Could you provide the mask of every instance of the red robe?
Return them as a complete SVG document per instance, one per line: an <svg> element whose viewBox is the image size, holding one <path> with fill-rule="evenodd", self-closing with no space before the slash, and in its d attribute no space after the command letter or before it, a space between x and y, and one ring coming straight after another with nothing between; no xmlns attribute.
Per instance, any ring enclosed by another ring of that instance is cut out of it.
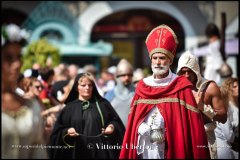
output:
<svg viewBox="0 0 240 160"><path fill-rule="evenodd" d="M191 89L192 87L191 83L184 76L179 76L166 87L152 87L147 85L141 80L138 84L133 100L130 107L130 112L128 118L128 122L124 138L120 155L119 159L137 159L137 149L136 151L138 136L138 127L144 120L147 115L154 106L157 106L164 119L165 131L165 159L184 159L188 158L201 159L210 159L209 149L207 147L207 137L204 129L204 125L202 117L198 109Z"/></svg>

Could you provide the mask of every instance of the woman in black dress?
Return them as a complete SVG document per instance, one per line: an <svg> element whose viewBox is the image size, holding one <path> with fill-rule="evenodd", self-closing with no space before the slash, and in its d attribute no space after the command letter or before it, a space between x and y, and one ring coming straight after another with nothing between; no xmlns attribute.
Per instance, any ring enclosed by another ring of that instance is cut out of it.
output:
<svg viewBox="0 0 240 160"><path fill-rule="evenodd" d="M89 158L112 159L118 159L125 130L122 122L117 114L111 105L107 100L100 96L95 85L93 76L89 73L80 73L76 78L73 86L65 102L66 106L60 113L56 122L52 133L50 139L50 145L49 154L50 158Z"/></svg>

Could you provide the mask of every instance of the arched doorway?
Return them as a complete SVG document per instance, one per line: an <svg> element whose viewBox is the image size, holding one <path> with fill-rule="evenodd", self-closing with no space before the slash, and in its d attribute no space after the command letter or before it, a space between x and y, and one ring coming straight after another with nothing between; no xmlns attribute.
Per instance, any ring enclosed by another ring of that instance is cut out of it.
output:
<svg viewBox="0 0 240 160"><path fill-rule="evenodd" d="M179 44L177 50L177 54L184 50L185 46L185 36L184 31L181 25L175 18L168 14L160 11L145 9L132 9L130 10L124 10L116 12L101 19L93 26L91 37L91 41L97 41L100 39L102 39L113 44L113 50L112 57L102 58L102 63L103 67L111 66L112 65L116 65L121 58L125 58L129 60L135 68L150 68L150 61L148 55L147 49L145 43L146 38L150 31L161 24L165 24L171 27L175 32L179 40ZM175 70L177 66L177 57L172 65L172 69Z"/></svg>

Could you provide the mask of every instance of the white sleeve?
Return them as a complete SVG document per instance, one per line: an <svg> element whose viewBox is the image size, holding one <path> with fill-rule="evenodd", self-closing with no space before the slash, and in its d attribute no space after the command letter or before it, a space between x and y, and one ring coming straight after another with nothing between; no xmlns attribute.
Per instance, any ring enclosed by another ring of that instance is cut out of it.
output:
<svg viewBox="0 0 240 160"><path fill-rule="evenodd" d="M220 123L219 124L220 127L222 131L222 133L225 137L228 142L233 142L235 137L234 136L233 128L231 122L229 121L229 117L226 122L224 124Z"/></svg>

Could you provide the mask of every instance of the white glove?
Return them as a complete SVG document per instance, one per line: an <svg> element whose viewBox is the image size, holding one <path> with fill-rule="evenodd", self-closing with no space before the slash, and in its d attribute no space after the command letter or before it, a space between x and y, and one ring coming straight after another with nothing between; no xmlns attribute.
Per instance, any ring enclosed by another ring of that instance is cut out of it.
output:
<svg viewBox="0 0 240 160"><path fill-rule="evenodd" d="M138 131L138 133L143 136L149 136L150 134L150 128L151 130L150 126L149 126L144 122L139 126Z"/></svg>

